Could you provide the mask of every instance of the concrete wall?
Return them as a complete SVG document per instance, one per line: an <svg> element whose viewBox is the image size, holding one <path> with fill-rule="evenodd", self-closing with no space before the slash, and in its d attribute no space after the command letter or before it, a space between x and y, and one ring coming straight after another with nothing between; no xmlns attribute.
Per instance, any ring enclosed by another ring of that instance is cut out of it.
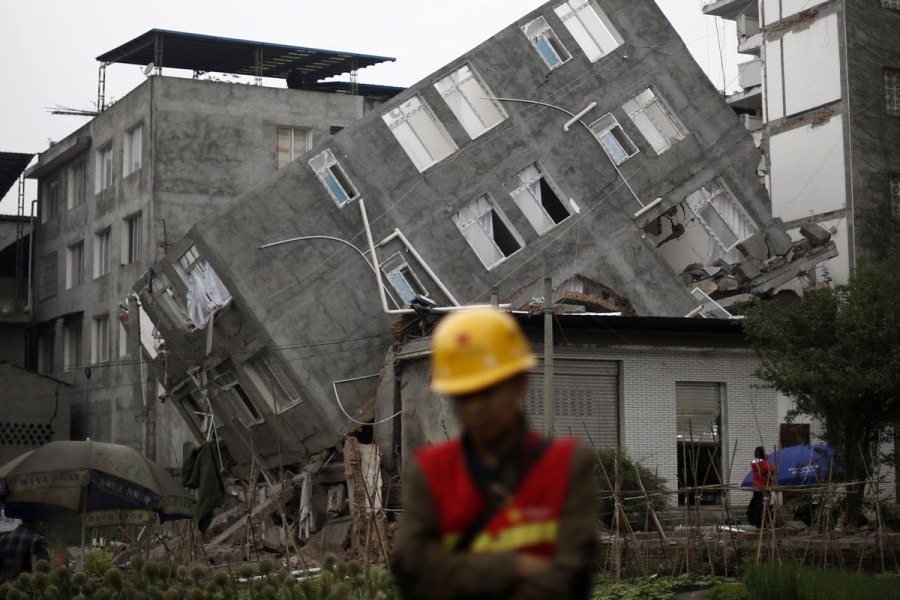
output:
<svg viewBox="0 0 900 600"><path fill-rule="evenodd" d="M314 139L328 137L330 126L344 126L363 115L366 105L361 97L153 76L80 129L40 156L40 193L51 178L62 177L60 216L39 225L34 256L57 252L57 295L35 304L36 330L51 328L56 317L82 322L82 364L76 369L51 373L75 385L73 435L146 448L145 408L136 368L141 358L121 345L119 309L137 279L144 278L151 264L164 257L169 245L201 218L221 212L235 197L275 174L276 125L310 128ZM157 433L158 460L168 466L180 465L181 441L194 436L177 412L161 410ZM87 201L82 205L66 211L67 168L81 160L87 160ZM109 360L104 364L91 364L92 320L102 314L109 317ZM66 247L84 240L85 282L66 291ZM126 238L125 220L140 212L142 216L142 260L124 265ZM142 164L140 169L125 176L124 164L126 133L139 123L142 127ZM94 278L95 234L107 228L111 231L109 274ZM113 179L109 188L98 192L98 150L111 143L113 150ZM60 368L62 348L58 335L56 369ZM89 141L80 151L75 141L81 139ZM83 370L90 365L90 378Z"/></svg>
<svg viewBox="0 0 900 600"><path fill-rule="evenodd" d="M72 397L72 388L67 384L9 364L0 361L0 379L7 390L15 390L15 394L4 396L3 415L0 419L0 464L4 464L10 460L43 444L52 441L69 439L70 404Z"/></svg>

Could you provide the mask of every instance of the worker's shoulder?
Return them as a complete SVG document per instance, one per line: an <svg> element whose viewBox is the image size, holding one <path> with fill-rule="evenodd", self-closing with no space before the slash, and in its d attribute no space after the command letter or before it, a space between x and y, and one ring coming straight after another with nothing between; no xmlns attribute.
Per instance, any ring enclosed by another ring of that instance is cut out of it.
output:
<svg viewBox="0 0 900 600"><path fill-rule="evenodd" d="M460 442L457 438L438 444L428 445L415 450L414 455L418 462L423 465L435 463L442 463L456 459L460 451Z"/></svg>

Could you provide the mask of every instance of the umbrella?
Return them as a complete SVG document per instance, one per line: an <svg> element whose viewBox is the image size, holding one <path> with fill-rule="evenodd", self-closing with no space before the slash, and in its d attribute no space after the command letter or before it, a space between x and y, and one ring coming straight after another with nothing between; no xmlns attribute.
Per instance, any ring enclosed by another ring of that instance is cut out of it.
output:
<svg viewBox="0 0 900 600"><path fill-rule="evenodd" d="M195 502L184 488L160 466L128 446L88 441L53 441L22 455L0 467L0 498L7 516L24 519L55 521L73 517L82 519L82 525L88 527L129 524L144 525L155 523L158 516L161 521L191 518L195 512Z"/></svg>
<svg viewBox="0 0 900 600"><path fill-rule="evenodd" d="M836 471L833 464L835 454L834 450L825 444L800 445L783 448L767 455L768 462L776 468L774 483L779 486L797 486L812 485L828 480L830 472ZM745 478L741 485L747 487L752 486L752 470Z"/></svg>

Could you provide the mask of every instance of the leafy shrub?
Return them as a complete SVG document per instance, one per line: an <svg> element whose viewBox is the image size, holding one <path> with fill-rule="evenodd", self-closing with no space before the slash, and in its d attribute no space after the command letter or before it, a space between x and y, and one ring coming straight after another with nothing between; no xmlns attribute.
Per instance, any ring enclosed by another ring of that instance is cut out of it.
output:
<svg viewBox="0 0 900 600"><path fill-rule="evenodd" d="M705 600L748 600L750 597L747 589L742 583L719 583L701 593L701 598Z"/></svg>
<svg viewBox="0 0 900 600"><path fill-rule="evenodd" d="M896 577L874 577L854 572L789 565L770 565L766 564L750 568L744 577L744 582L750 594L750 600L829 600L837 598L844 600L900 599L900 583Z"/></svg>
<svg viewBox="0 0 900 600"><path fill-rule="evenodd" d="M667 502L665 479L657 475L622 451L610 450L598 450L598 456L600 467L597 474L597 483L600 495L600 520L608 529L613 527L615 508L615 500L612 490L618 488L627 520L634 530L649 530L655 528L650 515L650 507L656 512L665 509ZM646 495L640 490L642 482Z"/></svg>

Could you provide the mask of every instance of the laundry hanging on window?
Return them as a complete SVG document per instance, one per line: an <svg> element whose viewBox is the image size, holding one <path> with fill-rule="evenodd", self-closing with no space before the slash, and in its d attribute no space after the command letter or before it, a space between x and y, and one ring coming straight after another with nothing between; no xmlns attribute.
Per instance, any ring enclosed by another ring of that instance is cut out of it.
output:
<svg viewBox="0 0 900 600"><path fill-rule="evenodd" d="M230 302L232 297L209 263L205 261L192 269L189 277L186 301L187 301L188 315L195 327L201 329L205 327L213 313L219 308L226 306Z"/></svg>

